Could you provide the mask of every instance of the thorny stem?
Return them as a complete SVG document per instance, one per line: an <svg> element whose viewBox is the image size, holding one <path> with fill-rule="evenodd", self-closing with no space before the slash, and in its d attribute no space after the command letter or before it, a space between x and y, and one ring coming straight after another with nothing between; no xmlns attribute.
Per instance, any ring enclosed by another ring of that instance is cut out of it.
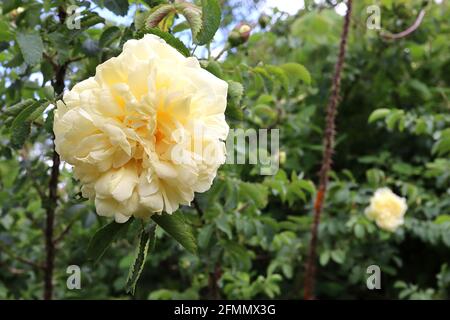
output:
<svg viewBox="0 0 450 320"><path fill-rule="evenodd" d="M335 132L335 121L339 97L341 77L341 73L345 57L345 52L349 29L352 6L352 0L347 0L347 11L345 17L344 24L340 40L339 55L335 67L331 93L328 102L326 112L326 126L324 134L324 146L322 163L319 173L319 186L314 205L314 214L313 223L311 229L311 237L309 249L309 253L306 265L306 269L304 287L304 299L309 300L314 299L314 291L316 267L316 250L318 238L318 228L328 182L328 175L331 168L332 160L332 155L334 151Z"/></svg>
<svg viewBox="0 0 450 320"><path fill-rule="evenodd" d="M53 148L52 155L52 164L50 177L48 187L48 200L46 204L46 217L45 240L45 244L46 258L44 272L44 300L51 300L53 296L53 277L55 254L54 229L55 212L56 210L58 199L58 195L57 191L58 185L60 160L59 156L55 149L54 139L55 138L53 134L52 141ZM52 84L57 95L63 94L65 84L64 81L68 64L63 65L53 65L56 73L55 78ZM58 16L61 23L64 23L66 17L66 13L63 7L58 7Z"/></svg>
<svg viewBox="0 0 450 320"><path fill-rule="evenodd" d="M46 257L44 279L44 300L51 300L53 295L53 281L52 283L55 255L55 244L53 239L54 229L54 222L55 212L57 205L58 198L57 191L59 172L60 159L59 156L55 150L54 141L53 137L53 150L51 174L49 182L49 193L46 211L46 222L45 237Z"/></svg>

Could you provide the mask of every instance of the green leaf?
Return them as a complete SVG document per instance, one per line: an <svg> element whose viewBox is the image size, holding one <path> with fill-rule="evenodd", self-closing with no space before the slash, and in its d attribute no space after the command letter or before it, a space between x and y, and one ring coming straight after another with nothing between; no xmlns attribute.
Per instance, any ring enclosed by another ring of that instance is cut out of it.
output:
<svg viewBox="0 0 450 320"><path fill-rule="evenodd" d="M331 256L332 260L339 264L342 264L345 260L345 252L339 249L338 249L331 251Z"/></svg>
<svg viewBox="0 0 450 320"><path fill-rule="evenodd" d="M394 128L398 121L400 123L399 127L401 131L401 125L404 113L404 111L403 110L395 109L397 110L393 110L386 118L387 129L393 130Z"/></svg>
<svg viewBox="0 0 450 320"><path fill-rule="evenodd" d="M449 223L450 223L450 215L448 214L444 214L437 216L435 220L434 219L434 223L438 224Z"/></svg>
<svg viewBox="0 0 450 320"><path fill-rule="evenodd" d="M226 234L231 241L232 238L232 232L230 224L228 220L228 218L225 214L221 214L219 217L215 218L215 222L218 228Z"/></svg>
<svg viewBox="0 0 450 320"><path fill-rule="evenodd" d="M13 39L14 37L13 33L11 31L9 24L5 21L0 21L0 41L9 41Z"/></svg>
<svg viewBox="0 0 450 320"><path fill-rule="evenodd" d="M151 218L166 232L182 245L185 249L194 254L198 253L197 252L197 247L196 240L193 234L190 226L186 220L181 212L176 212L172 214L160 214L162 215L154 214Z"/></svg>
<svg viewBox="0 0 450 320"><path fill-rule="evenodd" d="M214 230L212 224L210 224L200 229L200 230L198 234L198 243L200 248L207 248L211 238Z"/></svg>
<svg viewBox="0 0 450 320"><path fill-rule="evenodd" d="M368 122L369 123L371 123L378 120L386 117L391 111L390 109L384 108L380 108L382 109L377 109L373 111L369 117Z"/></svg>
<svg viewBox="0 0 450 320"><path fill-rule="evenodd" d="M199 32L194 38L194 42L199 45L203 45L209 43L213 38L220 25L221 16L221 12L220 5L218 0L202 0L202 25Z"/></svg>
<svg viewBox="0 0 450 320"><path fill-rule="evenodd" d="M117 27L116 26L112 26L103 31L103 32L100 37L99 42L100 47L108 47L114 40L119 38L121 34L121 30Z"/></svg>
<svg viewBox="0 0 450 320"><path fill-rule="evenodd" d="M34 103L36 101L32 99L27 99L23 101L22 101L11 106L6 108L6 109L4 112L6 115L15 116L27 107Z"/></svg>
<svg viewBox="0 0 450 320"><path fill-rule="evenodd" d="M184 22L179 23L172 28L172 33L175 33L180 32L186 30L190 28L188 21L182 21Z"/></svg>
<svg viewBox="0 0 450 320"><path fill-rule="evenodd" d="M42 114L49 104L49 102L36 101L24 108L17 116L12 123L11 128L11 146L17 149L21 148L28 137L30 133L31 129L31 123L38 117Z"/></svg>
<svg viewBox="0 0 450 320"><path fill-rule="evenodd" d="M2 9L2 14L4 15L20 6L21 2L22 1L16 0L3 0Z"/></svg>
<svg viewBox="0 0 450 320"><path fill-rule="evenodd" d="M177 12L178 12L184 16L191 30L194 40L202 27L202 9L197 6L193 4L185 2L180 3L176 4Z"/></svg>
<svg viewBox="0 0 450 320"><path fill-rule="evenodd" d="M437 154L438 156L442 156L450 152L450 128L449 128L440 132L440 137L437 141L433 146L432 151L433 154Z"/></svg>
<svg viewBox="0 0 450 320"><path fill-rule="evenodd" d="M281 87L285 89L287 93L289 89L289 79L288 77L282 68L277 66L271 65L266 65L265 67L274 80L276 80L280 83Z"/></svg>
<svg viewBox="0 0 450 320"><path fill-rule="evenodd" d="M148 33L153 34L161 38L166 41L166 43L178 50L180 53L187 57L191 56L190 55L190 52L182 42L169 33L161 31L160 29L154 28L143 28L142 30L138 32L137 37L137 38L141 38L146 34Z"/></svg>
<svg viewBox="0 0 450 320"><path fill-rule="evenodd" d="M375 168L373 168L366 171L366 177L369 184L374 187L380 185L382 181L383 179L384 181L385 176L384 172L382 170Z"/></svg>
<svg viewBox="0 0 450 320"><path fill-rule="evenodd" d="M287 63L279 66L281 67L287 75L290 81L290 83L295 84L299 80L303 81L306 85L311 83L311 76L309 72L303 65L296 63Z"/></svg>
<svg viewBox="0 0 450 320"><path fill-rule="evenodd" d="M328 264L330 257L330 251L326 250L328 251L323 251L320 255L319 261L321 266L326 266Z"/></svg>
<svg viewBox="0 0 450 320"><path fill-rule="evenodd" d="M310 194L314 194L316 190L314 185L311 181L307 180L298 180L296 183L296 185L300 187L302 189L306 191Z"/></svg>
<svg viewBox="0 0 450 320"><path fill-rule="evenodd" d="M230 80L229 82L228 80L228 89L227 96L231 99L235 100L239 103L241 99L244 91L244 88L242 84L238 82Z"/></svg>
<svg viewBox="0 0 450 320"><path fill-rule="evenodd" d="M133 219L131 218L125 223L117 223L113 221L105 226L98 230L92 238L88 246L87 251L87 258L95 263L99 261L111 244L116 238L120 232L126 231L128 227L131 223Z"/></svg>
<svg viewBox="0 0 450 320"><path fill-rule="evenodd" d="M433 146L432 153L435 154L437 153L440 156L442 156L450 152L450 139L441 139Z"/></svg>
<svg viewBox="0 0 450 320"><path fill-rule="evenodd" d="M43 76L43 83L45 83L50 80L53 76L54 74L54 70L51 64L51 63L46 60L43 60L41 64L41 72Z"/></svg>
<svg viewBox="0 0 450 320"><path fill-rule="evenodd" d="M288 187L288 191L287 196L289 203L290 206L292 206L296 199L297 198L301 199L302 201L306 202L306 196L305 194L298 185L298 183L301 181L293 181Z"/></svg>
<svg viewBox="0 0 450 320"><path fill-rule="evenodd" d="M121 16L125 16L127 14L128 10L129 7L128 0L104 0L104 7L116 14Z"/></svg>
<svg viewBox="0 0 450 320"><path fill-rule="evenodd" d="M360 224L356 224L354 230L355 236L360 239L362 239L363 238L365 234L365 230L363 226Z"/></svg>
<svg viewBox="0 0 450 320"><path fill-rule="evenodd" d="M232 118L239 120L243 118L243 113L240 107L240 102L243 96L244 88L241 83L235 81L229 80L228 83L227 102L226 115Z"/></svg>
<svg viewBox="0 0 450 320"><path fill-rule="evenodd" d="M239 188L241 196L245 197L255 204L256 207L261 208L265 207L267 205L268 199L268 189L265 185L258 183L243 182L239 184Z"/></svg>
<svg viewBox="0 0 450 320"><path fill-rule="evenodd" d="M223 78L223 74L222 69L219 63L213 60L206 61L202 60L200 63L202 67L203 68L211 73L217 77L222 79Z"/></svg>
<svg viewBox="0 0 450 320"><path fill-rule="evenodd" d="M147 230L143 229L140 234L139 239L138 245L136 249L134 260L130 268L126 284L126 291L134 295L137 282L142 272L146 259L148 252L153 252L156 241L155 232L157 225L153 224Z"/></svg>
<svg viewBox="0 0 450 320"><path fill-rule="evenodd" d="M89 13L83 16L80 22L81 24L82 29L86 29L99 23L103 23L105 22L104 18L100 17L97 13L93 12L89 12ZM79 33L74 33L77 34Z"/></svg>
<svg viewBox="0 0 450 320"><path fill-rule="evenodd" d="M50 85L43 87L43 93L46 99L51 101L52 100L56 97L55 96L54 88Z"/></svg>
<svg viewBox="0 0 450 320"><path fill-rule="evenodd" d="M135 14L134 21L134 25L136 30L139 30L145 27L145 23L148 17L151 13L151 11L142 11L144 12L137 11Z"/></svg>
<svg viewBox="0 0 450 320"><path fill-rule="evenodd" d="M42 40L39 32L35 31L30 31L28 32L17 32L16 37L17 42L21 51L23 57L25 61L28 65L33 66L37 64L41 61L44 48Z"/></svg>
<svg viewBox="0 0 450 320"><path fill-rule="evenodd" d="M54 113L55 109L53 109L48 112L47 117L44 124L45 129L50 135L53 131L54 115Z"/></svg>
<svg viewBox="0 0 450 320"><path fill-rule="evenodd" d="M29 7L23 12L24 16L27 23L27 27L31 29L35 27L40 21L40 14L42 7L42 5L38 3L36 3L29 5Z"/></svg>
<svg viewBox="0 0 450 320"><path fill-rule="evenodd" d="M156 28L160 22L170 14L174 12L176 7L172 4L163 4L153 9L146 19L145 23L145 27L150 28Z"/></svg>

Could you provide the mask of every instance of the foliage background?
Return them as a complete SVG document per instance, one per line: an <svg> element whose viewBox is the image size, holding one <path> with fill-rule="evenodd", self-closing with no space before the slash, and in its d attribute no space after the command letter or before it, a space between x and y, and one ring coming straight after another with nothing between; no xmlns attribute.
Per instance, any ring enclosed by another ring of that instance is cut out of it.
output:
<svg viewBox="0 0 450 320"><path fill-rule="evenodd" d="M355 2L343 79L337 126L338 130L334 165L320 228L319 265L316 293L319 298L338 299L448 299L450 283L450 159L450 88L450 7L448 2L365 0ZM266 27L257 23L264 1L250 1L221 1L222 25L212 45L195 49L206 68L227 80L242 83L244 90L242 100L230 101L227 116L232 128L280 128L281 168L275 176L260 176L255 165L226 165L222 167L210 191L196 196L198 206L180 209L193 228L199 247L198 255L190 254L159 228L155 251L149 255L134 297L140 299L218 298L237 299L264 298L301 298L305 263L309 240L312 206L321 158L324 110L329 92L343 18L335 10L341 1L306 2L306 9L292 15L276 11L266 16ZM7 0L2 3L0 26L0 205L0 298L39 299L43 293L43 272L39 265L45 260L44 237L48 179L52 162L51 125L51 103L60 85L53 64L67 66L64 83L67 88L94 74L96 65L117 54L126 39L134 36L137 23L132 24L134 11L148 11L165 0L129 1L53 1ZM63 235L56 245L54 297L62 299L131 298L123 289L134 254L136 230L131 228L116 241L97 265L86 261L86 247L95 231L108 222L96 215L92 204L79 198L80 185L72 178L69 166L62 164L54 236ZM387 185L409 201L405 225L393 234L383 231L362 214L374 189ZM380 5L382 28L393 32L403 30L412 24L420 9L426 8L425 18L418 30L404 39L389 41L382 38L379 31L366 29L367 7L372 4ZM211 60L224 45L233 26L247 18L254 29L246 43L230 50L216 63ZM16 104L27 99L41 99L45 105L32 119L25 121L24 137L17 137L14 121L25 105ZM81 30L70 30L58 20L58 12L76 3L84 8ZM369 291L366 286L366 267L378 264L382 271L382 290ZM71 263L82 267L82 290L68 290L66 269ZM183 16L177 16L165 26L192 50L190 33L182 28ZM118 25L97 16L93 7L104 7L119 16L129 12L130 20ZM293 62L305 65L312 79L309 84L307 71L292 70L284 64Z"/></svg>

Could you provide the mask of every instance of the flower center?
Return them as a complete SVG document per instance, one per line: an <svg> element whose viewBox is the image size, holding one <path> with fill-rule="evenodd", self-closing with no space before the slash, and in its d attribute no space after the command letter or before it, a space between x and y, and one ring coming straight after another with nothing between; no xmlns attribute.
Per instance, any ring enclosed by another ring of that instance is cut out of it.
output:
<svg viewBox="0 0 450 320"><path fill-rule="evenodd" d="M155 141L156 145L159 145L166 137L170 136L170 128L173 122L172 116L166 111L162 110L158 110L157 113L156 120Z"/></svg>

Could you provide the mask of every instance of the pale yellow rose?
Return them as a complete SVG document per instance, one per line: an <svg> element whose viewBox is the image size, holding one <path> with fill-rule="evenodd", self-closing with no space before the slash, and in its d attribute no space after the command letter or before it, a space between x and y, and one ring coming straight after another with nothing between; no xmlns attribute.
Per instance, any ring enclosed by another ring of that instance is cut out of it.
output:
<svg viewBox="0 0 450 320"><path fill-rule="evenodd" d="M368 218L375 221L380 228L393 232L404 223L404 215L407 209L406 199L398 196L392 192L389 188L379 188L370 201L370 206L366 208L365 213Z"/></svg>
<svg viewBox="0 0 450 320"><path fill-rule="evenodd" d="M194 192L203 192L209 189L220 165L225 162L225 142L229 128L225 120L224 112L226 107L227 83L201 68L197 59L185 57L158 37L149 34L139 40L129 40L120 55L110 59L97 67L95 76L76 84L70 91L65 93L63 100L57 102L54 124L56 150L64 160L73 166L74 176L81 181L83 196L95 200L97 214L114 218L118 222L125 222L132 216L147 218L154 213L171 213L177 210L180 204L189 205L194 197Z"/></svg>

